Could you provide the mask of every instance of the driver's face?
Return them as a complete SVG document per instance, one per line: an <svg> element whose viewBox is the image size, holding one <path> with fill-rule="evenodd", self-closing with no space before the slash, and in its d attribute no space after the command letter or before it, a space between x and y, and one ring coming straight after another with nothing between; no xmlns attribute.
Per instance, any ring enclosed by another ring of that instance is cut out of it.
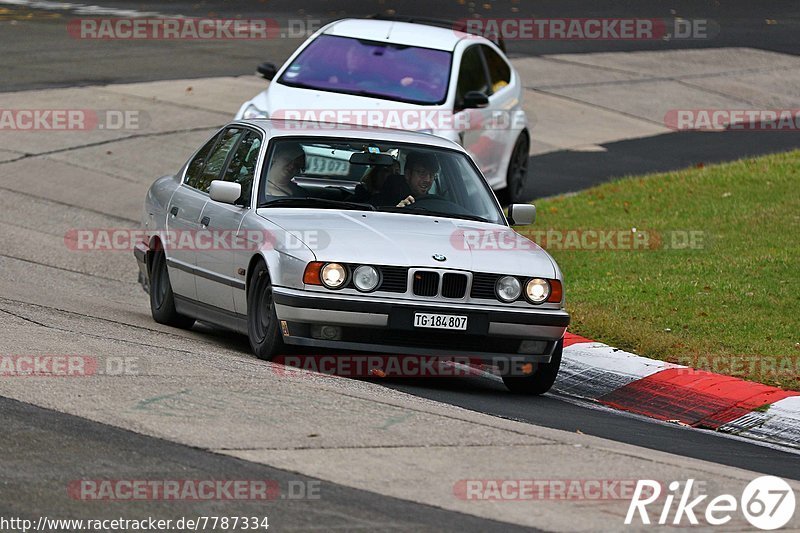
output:
<svg viewBox="0 0 800 533"><path fill-rule="evenodd" d="M407 175L408 184L413 196L417 197L426 195L429 191L433 183L433 171L425 166L417 165L409 171Z"/></svg>

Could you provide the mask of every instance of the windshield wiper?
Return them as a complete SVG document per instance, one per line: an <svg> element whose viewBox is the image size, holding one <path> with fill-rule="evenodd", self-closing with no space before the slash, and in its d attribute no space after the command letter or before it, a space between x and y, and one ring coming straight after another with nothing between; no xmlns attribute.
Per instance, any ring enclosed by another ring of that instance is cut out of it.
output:
<svg viewBox="0 0 800 533"><path fill-rule="evenodd" d="M327 209L339 209L375 211L376 208L370 204L309 197L292 197L288 198L280 198L259 204L258 208L271 207L311 207Z"/></svg>
<svg viewBox="0 0 800 533"><path fill-rule="evenodd" d="M403 207L388 206L378 208L378 211L405 213L413 213L428 216L437 216L453 218L483 222L492 223L492 221L480 216L468 214L458 214L432 210L422 207L411 206Z"/></svg>
<svg viewBox="0 0 800 533"><path fill-rule="evenodd" d="M314 86L303 82L295 81L288 81L281 78L278 82L285 85L297 88L311 89L315 90L319 90L319 87Z"/></svg>
<svg viewBox="0 0 800 533"><path fill-rule="evenodd" d="M384 95L361 89L346 89L337 87L321 86L314 85L298 81L289 81L281 79L280 83L291 87L318 90L335 92L359 96L376 97L384 97Z"/></svg>

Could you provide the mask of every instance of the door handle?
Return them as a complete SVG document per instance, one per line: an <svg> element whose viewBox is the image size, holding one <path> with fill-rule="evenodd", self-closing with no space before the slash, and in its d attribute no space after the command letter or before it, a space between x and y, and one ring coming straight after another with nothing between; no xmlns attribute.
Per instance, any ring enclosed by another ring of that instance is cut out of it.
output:
<svg viewBox="0 0 800 533"><path fill-rule="evenodd" d="M204 216L201 220L200 222L203 227L207 227L210 223L210 219L208 216Z"/></svg>
<svg viewBox="0 0 800 533"><path fill-rule="evenodd" d="M173 216L177 216L179 211L179 209L177 206L173 206L170 211L171 215Z"/></svg>

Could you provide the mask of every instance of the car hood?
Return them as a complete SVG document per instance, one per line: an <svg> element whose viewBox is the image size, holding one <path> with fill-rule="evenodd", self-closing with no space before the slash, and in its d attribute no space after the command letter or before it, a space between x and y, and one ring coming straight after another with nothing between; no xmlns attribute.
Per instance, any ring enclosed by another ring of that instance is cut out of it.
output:
<svg viewBox="0 0 800 533"><path fill-rule="evenodd" d="M553 261L546 251L506 226L438 217L392 213L289 208L260 208L257 213L301 240L312 250L318 260L369 264L443 268L553 278L557 276ZM444 256L445 260L436 260L433 256Z"/></svg>

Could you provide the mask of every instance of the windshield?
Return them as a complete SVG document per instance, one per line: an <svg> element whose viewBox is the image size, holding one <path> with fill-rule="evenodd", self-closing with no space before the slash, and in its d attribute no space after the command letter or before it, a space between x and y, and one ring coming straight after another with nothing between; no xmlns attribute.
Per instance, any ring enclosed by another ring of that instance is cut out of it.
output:
<svg viewBox="0 0 800 533"><path fill-rule="evenodd" d="M505 224L505 219L483 178L465 154L455 151L418 145L369 141L354 139L282 138L272 140L259 188L258 205L262 207L292 207L333 208L338 201L342 209L355 209L405 213L423 216L441 216ZM357 159L365 160L371 155L377 160L375 164L358 164Z"/></svg>
<svg viewBox="0 0 800 533"><path fill-rule="evenodd" d="M285 71L278 82L286 85L421 104L439 104L445 101L449 80L451 52L401 45L396 45L328 35L321 35L306 47Z"/></svg>

